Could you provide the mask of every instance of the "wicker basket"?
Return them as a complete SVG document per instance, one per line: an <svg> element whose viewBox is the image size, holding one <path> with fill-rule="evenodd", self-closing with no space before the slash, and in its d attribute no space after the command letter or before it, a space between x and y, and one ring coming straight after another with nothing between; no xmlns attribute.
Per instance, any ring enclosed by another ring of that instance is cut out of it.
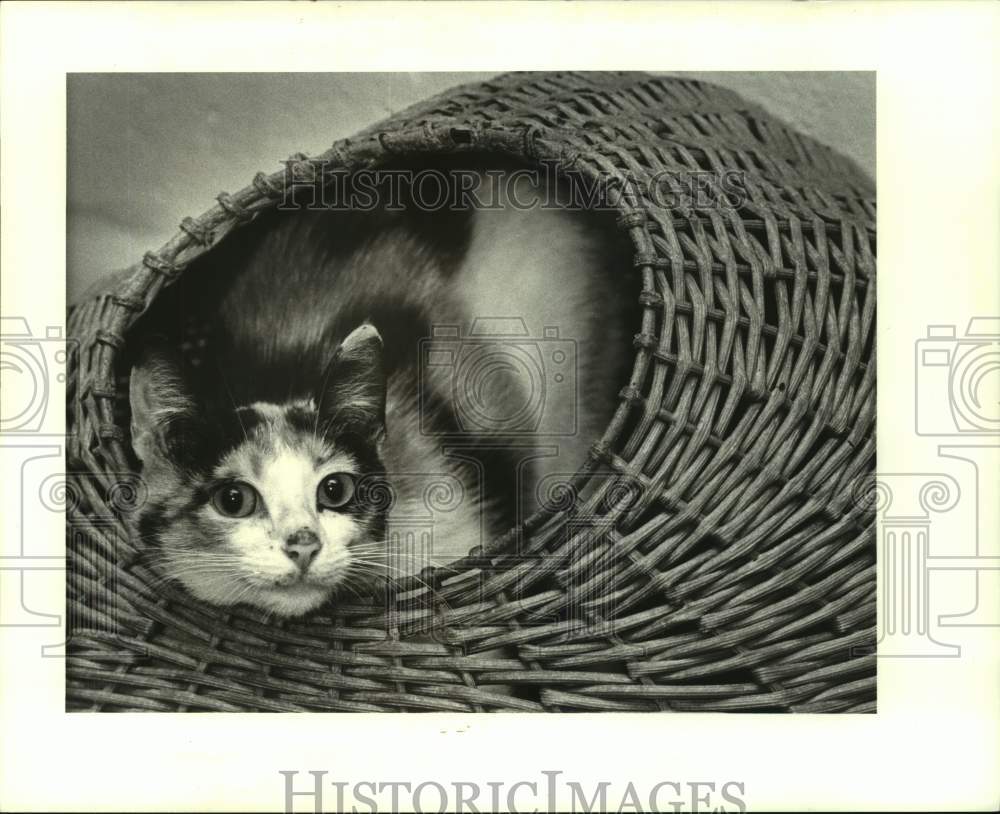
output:
<svg viewBox="0 0 1000 814"><path fill-rule="evenodd" d="M72 498L68 507L68 709L112 711L748 711L873 712L876 694L874 505L870 498L875 455L875 214L873 185L852 163L728 91L695 81L630 73L516 74L457 88L407 110L314 158L296 155L285 170L263 175L196 218L185 218L174 238L70 311L70 335L79 343L68 385ZM144 497L127 438L128 351L135 323L171 293L171 284L231 228L253 229L256 214L275 207L290 183L304 183L335 167L354 170L479 150L532 163L555 161L568 178L600 183L634 249L632 265L641 281L641 322L634 327L634 367L613 420L568 489L517 529L451 566L387 587L387 596L339 604L305 619L278 623L243 607L225 610L200 604L145 566L141 543L128 537L128 515ZM749 197L703 210L679 202L668 209L621 182L672 170L679 176L740 171Z"/></svg>

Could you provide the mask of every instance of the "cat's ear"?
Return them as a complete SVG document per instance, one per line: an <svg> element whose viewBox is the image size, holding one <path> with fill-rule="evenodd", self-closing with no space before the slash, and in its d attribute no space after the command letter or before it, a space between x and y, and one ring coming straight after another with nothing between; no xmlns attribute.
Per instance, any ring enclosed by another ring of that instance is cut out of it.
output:
<svg viewBox="0 0 1000 814"><path fill-rule="evenodd" d="M385 430L386 384L381 336L374 326L366 322L349 334L339 346L324 375L320 388L315 397L321 425L327 433L347 432L360 434L374 440L380 440Z"/></svg>
<svg viewBox="0 0 1000 814"><path fill-rule="evenodd" d="M197 415L197 405L183 374L182 361L178 353L164 345L152 344L144 349L130 376L129 392L130 396L132 445L139 459L147 466L160 462L175 463L178 450L174 449L180 430L194 422Z"/></svg>

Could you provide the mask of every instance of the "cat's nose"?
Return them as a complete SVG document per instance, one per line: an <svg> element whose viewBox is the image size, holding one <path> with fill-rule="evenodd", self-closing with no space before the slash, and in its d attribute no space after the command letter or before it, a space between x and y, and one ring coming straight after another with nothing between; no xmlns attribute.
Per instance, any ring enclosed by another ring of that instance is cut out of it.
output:
<svg viewBox="0 0 1000 814"><path fill-rule="evenodd" d="M286 540L283 547L285 553L303 572L307 570L323 545L314 531L307 529L300 529L289 536Z"/></svg>

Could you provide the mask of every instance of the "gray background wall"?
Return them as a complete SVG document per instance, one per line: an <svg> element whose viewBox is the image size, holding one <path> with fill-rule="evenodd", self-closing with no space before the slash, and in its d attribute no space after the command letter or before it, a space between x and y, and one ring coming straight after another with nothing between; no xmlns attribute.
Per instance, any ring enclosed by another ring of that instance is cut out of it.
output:
<svg viewBox="0 0 1000 814"><path fill-rule="evenodd" d="M133 264L147 250L157 248L173 235L181 218L209 209L219 191L233 191L247 184L257 170L275 171L280 161L297 151L312 154L401 108L460 83L489 78L491 73L338 74L78 74L67 77L68 185L67 237L68 299L72 301L101 275ZM875 178L875 73L762 72L752 73L691 72L685 74L731 88L807 133L849 155Z"/></svg>

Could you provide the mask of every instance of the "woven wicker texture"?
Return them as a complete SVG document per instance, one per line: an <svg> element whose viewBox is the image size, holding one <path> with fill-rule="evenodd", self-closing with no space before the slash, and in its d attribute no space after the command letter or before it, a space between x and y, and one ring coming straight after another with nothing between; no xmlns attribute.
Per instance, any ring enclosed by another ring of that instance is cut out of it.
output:
<svg viewBox="0 0 1000 814"><path fill-rule="evenodd" d="M875 455L875 215L873 186L850 162L728 91L694 81L634 74L511 74L431 98L314 157L293 156L290 171L261 174L197 218L185 218L175 237L71 311L69 332L78 345L69 381L68 617L67 707L74 710L229 711L875 711L875 508L870 497ZM306 181L337 166L352 170L476 149L532 162L555 161L569 178L601 184L635 250L621 261L638 272L641 322L634 326L633 371L620 393L620 407L580 473L519 528L454 564L388 587L386 597L344 601L305 619L277 623L247 608L221 609L198 603L144 565L142 545L129 537L127 516L143 498L127 439L127 356L131 329L195 260L232 228L254 229L254 215L276 206L290 180ZM667 208L622 179L649 179L665 170L684 180L697 172L740 172L749 199L697 210L680 199Z"/></svg>

